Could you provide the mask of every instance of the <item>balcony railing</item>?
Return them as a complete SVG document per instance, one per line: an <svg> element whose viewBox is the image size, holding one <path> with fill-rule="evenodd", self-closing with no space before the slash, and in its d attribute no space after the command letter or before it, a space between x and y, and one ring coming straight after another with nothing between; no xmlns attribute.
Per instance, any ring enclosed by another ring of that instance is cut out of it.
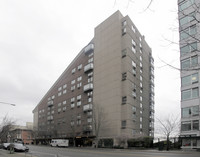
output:
<svg viewBox="0 0 200 157"><path fill-rule="evenodd" d="M86 72L94 69L92 68L94 67L93 63L91 63L87 64L84 68L84 72Z"/></svg>
<svg viewBox="0 0 200 157"><path fill-rule="evenodd" d="M47 119L49 121L53 120L53 116L48 116Z"/></svg>
<svg viewBox="0 0 200 157"><path fill-rule="evenodd" d="M83 131L88 132L88 131L92 131L92 125L85 125L87 126L83 126Z"/></svg>
<svg viewBox="0 0 200 157"><path fill-rule="evenodd" d="M49 101L48 102L47 104L48 106L49 107L53 106L53 100Z"/></svg>
<svg viewBox="0 0 200 157"><path fill-rule="evenodd" d="M93 110L92 109L92 104L88 104L83 106L83 110L84 112L89 111Z"/></svg>
<svg viewBox="0 0 200 157"><path fill-rule="evenodd" d="M93 84L91 83L87 84L86 84L83 89L84 91L85 92L93 90Z"/></svg>
<svg viewBox="0 0 200 157"><path fill-rule="evenodd" d="M94 50L94 44L90 44L86 46L84 50L84 51L86 54L89 53Z"/></svg>

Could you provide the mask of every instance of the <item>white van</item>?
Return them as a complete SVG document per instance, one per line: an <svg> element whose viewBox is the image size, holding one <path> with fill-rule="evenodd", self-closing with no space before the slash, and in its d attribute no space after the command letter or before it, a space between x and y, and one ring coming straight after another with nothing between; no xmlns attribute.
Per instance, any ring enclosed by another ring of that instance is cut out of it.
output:
<svg viewBox="0 0 200 157"><path fill-rule="evenodd" d="M68 147L69 145L69 140L65 139L52 139L51 143L49 144L53 147Z"/></svg>

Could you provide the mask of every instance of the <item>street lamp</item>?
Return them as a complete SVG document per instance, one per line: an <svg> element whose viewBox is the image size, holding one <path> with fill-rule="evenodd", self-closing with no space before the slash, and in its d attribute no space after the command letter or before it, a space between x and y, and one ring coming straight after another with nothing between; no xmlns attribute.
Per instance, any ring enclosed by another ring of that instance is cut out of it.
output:
<svg viewBox="0 0 200 157"><path fill-rule="evenodd" d="M9 105L16 106L16 104L9 103L5 102L0 102L0 103Z"/></svg>

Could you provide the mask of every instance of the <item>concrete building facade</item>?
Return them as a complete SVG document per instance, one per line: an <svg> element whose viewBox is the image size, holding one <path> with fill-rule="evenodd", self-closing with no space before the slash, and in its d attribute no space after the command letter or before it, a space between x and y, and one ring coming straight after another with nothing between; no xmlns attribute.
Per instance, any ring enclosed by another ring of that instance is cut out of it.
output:
<svg viewBox="0 0 200 157"><path fill-rule="evenodd" d="M200 133L199 122L200 118L199 111L200 104L199 91L200 84L199 83L200 69L199 64L200 56L198 52L200 47L200 35L199 37L200 27L199 21L200 19L200 9L199 11L200 4L200 0L178 0L178 4L179 12L178 10L179 25L180 43L179 41L180 47L180 53L181 75L181 130L182 144L182 148L200 148Z"/></svg>
<svg viewBox="0 0 200 157"><path fill-rule="evenodd" d="M110 139L113 145L119 145L121 139L129 139L141 137L154 137L154 61L152 55L151 49L146 42L144 38L128 16L124 16L118 11L100 24L95 29L95 33L94 37L88 45L84 47L73 61L58 79L39 103L33 112L36 121L38 121L38 139L67 138L76 138L76 144L83 145L90 142L95 138L102 139Z"/></svg>

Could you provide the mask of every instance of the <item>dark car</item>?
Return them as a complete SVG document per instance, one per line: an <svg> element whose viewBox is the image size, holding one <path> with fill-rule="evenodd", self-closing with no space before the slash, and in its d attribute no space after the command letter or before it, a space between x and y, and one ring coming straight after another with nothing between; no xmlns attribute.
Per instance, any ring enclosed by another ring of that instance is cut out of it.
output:
<svg viewBox="0 0 200 157"><path fill-rule="evenodd" d="M28 152L29 150L29 148L21 143L13 143L11 144L6 148L9 149L12 147L14 148L14 151L19 152Z"/></svg>

